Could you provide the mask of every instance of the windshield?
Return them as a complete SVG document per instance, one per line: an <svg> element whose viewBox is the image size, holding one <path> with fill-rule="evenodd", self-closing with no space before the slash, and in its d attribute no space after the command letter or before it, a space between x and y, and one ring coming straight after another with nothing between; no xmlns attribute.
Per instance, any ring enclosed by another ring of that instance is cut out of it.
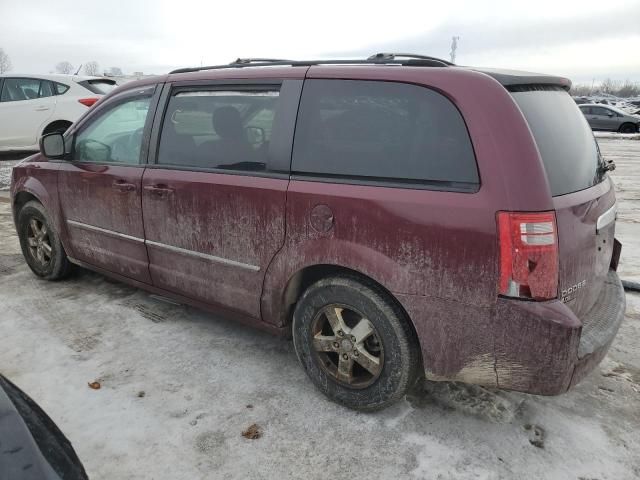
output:
<svg viewBox="0 0 640 480"><path fill-rule="evenodd" d="M539 87L533 86L529 88L519 88L512 95L525 117L533 134L545 167L552 195L558 196L589 188L602 180L599 170L601 160L597 144L590 128L584 116L568 93L559 87Z"/></svg>

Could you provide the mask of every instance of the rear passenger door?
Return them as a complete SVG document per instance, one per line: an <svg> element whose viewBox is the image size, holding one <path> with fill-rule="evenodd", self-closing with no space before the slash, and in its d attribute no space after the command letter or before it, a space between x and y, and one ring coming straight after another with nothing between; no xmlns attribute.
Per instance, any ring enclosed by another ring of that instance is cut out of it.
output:
<svg viewBox="0 0 640 480"><path fill-rule="evenodd" d="M152 280L155 286L210 304L229 308L254 317L260 317L259 301L265 269L284 241L286 192L289 181L289 168L295 118L302 84L301 80L212 82L167 85L164 116L157 116L155 128L159 137L152 152L155 163L147 166L142 183L144 226Z"/></svg>
<svg viewBox="0 0 640 480"><path fill-rule="evenodd" d="M5 78L2 84L2 89L0 93L0 147L26 147L36 145L38 141L38 133L53 113L56 102L52 87L52 83L46 80L27 78Z"/></svg>

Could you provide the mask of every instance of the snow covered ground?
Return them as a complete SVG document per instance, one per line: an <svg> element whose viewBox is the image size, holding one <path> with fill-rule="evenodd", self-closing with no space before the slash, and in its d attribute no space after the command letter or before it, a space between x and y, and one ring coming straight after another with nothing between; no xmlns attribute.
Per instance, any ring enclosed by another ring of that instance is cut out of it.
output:
<svg viewBox="0 0 640 480"><path fill-rule="evenodd" d="M11 179L10 174L11 176L11 169L21 160L2 160L0 157L0 191L9 190L10 183Z"/></svg>
<svg viewBox="0 0 640 480"><path fill-rule="evenodd" d="M275 478L339 479L591 479L640 479L640 294L627 293L627 316L607 359L573 391L558 397L539 397L448 383L431 383L396 406L373 415L352 412L327 401L309 382L297 363L291 343L190 308L162 303L145 293L86 271L67 281L51 283L37 280L23 264L7 204L0 202L0 371L34 398L70 438L92 479L268 479ZM623 244L621 277L640 281L640 142L600 139L602 151L619 166L614 173L620 204L618 234ZM240 433L255 422L264 431L261 439L247 440ZM86 383L99 380L103 388L92 391Z"/></svg>
<svg viewBox="0 0 640 480"><path fill-rule="evenodd" d="M625 134L613 132L595 131L594 135L597 139L628 140L640 140L640 133Z"/></svg>

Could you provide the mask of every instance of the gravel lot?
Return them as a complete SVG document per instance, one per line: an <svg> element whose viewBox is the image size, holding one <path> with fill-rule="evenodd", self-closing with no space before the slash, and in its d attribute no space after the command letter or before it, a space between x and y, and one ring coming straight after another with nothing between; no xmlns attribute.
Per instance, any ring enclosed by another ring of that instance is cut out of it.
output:
<svg viewBox="0 0 640 480"><path fill-rule="evenodd" d="M539 397L446 383L430 383L398 405L376 414L355 413L326 401L313 387L299 367L290 343L187 307L163 303L145 293L85 271L64 282L50 283L38 280L27 269L20 254L7 202L0 205L0 371L32 396L69 436L92 479L316 478L541 479L640 479L640 294L627 293L627 317L607 359L573 391L558 397ZM605 156L618 162L615 177L621 209L617 232L623 244L621 277L640 282L640 140L600 139ZM264 434L256 440L245 439L240 433L255 422ZM103 388L92 391L86 383L99 380ZM0 162L0 172L8 171L7 164ZM541 438L541 448L530 442Z"/></svg>

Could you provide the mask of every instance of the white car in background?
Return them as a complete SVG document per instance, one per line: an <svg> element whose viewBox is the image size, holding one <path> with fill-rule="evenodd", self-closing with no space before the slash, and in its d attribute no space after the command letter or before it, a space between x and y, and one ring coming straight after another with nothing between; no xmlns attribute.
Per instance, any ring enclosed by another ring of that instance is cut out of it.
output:
<svg viewBox="0 0 640 480"><path fill-rule="evenodd" d="M49 75L15 74L7 73L0 76L0 152L38 150L38 140L44 134L59 131L63 132L104 95L116 87L116 83L113 79L101 77L70 75Z"/></svg>

